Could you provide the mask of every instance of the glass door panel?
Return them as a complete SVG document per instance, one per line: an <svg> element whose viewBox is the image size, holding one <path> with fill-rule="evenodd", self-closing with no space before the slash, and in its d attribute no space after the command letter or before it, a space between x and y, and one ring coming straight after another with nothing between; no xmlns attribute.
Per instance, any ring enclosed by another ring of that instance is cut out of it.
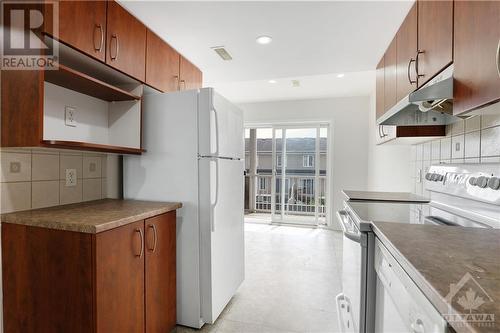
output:
<svg viewBox="0 0 500 333"><path fill-rule="evenodd" d="M316 154L317 128L287 128L285 132L286 133L285 140L286 159L287 163L284 169L285 177L288 184L285 195L283 214L283 222L287 222L305 224L317 224L315 213L315 197L316 179L315 175L316 171Z"/></svg>

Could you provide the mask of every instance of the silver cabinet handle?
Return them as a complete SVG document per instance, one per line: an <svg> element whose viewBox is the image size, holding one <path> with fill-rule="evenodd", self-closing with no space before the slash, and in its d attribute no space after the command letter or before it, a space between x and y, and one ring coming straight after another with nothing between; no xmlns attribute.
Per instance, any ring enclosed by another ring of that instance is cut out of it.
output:
<svg viewBox="0 0 500 333"><path fill-rule="evenodd" d="M154 233L153 247L150 249L148 250L154 253L157 245L157 230L155 225L154 224L150 224L148 227L152 229Z"/></svg>
<svg viewBox="0 0 500 333"><path fill-rule="evenodd" d="M111 41L115 40L115 54L114 58L113 55L110 55L111 60L116 60L118 56L119 50L119 43L118 38L116 34L113 34L111 37ZM110 54L111 52L111 44L110 46Z"/></svg>
<svg viewBox="0 0 500 333"><path fill-rule="evenodd" d="M180 76L176 75L174 77L176 84L176 89L179 90L180 90L180 84L179 77Z"/></svg>
<svg viewBox="0 0 500 333"><path fill-rule="evenodd" d="M388 136L389 135L384 132L384 125L381 125L382 138L383 138Z"/></svg>
<svg viewBox="0 0 500 333"><path fill-rule="evenodd" d="M497 71L500 78L500 40L499 38L499 42L497 47L496 58Z"/></svg>
<svg viewBox="0 0 500 333"><path fill-rule="evenodd" d="M140 238L141 242L141 246L140 253L137 255L136 253L136 257L137 257L141 258L144 252L144 237L143 232L141 228L137 228L136 230L135 228L135 232L139 233Z"/></svg>
<svg viewBox="0 0 500 333"><path fill-rule="evenodd" d="M419 58L420 54L426 53L424 52L426 51L418 50L416 55L415 62L415 68L417 76L417 78L426 76L424 74L420 74L419 69Z"/></svg>
<svg viewBox="0 0 500 333"><path fill-rule="evenodd" d="M416 62L416 59L410 58L409 62L408 63L407 70L407 74L408 80L410 84L416 84L417 82L417 80L412 80L411 77L410 72L411 64L414 62Z"/></svg>
<svg viewBox="0 0 500 333"><path fill-rule="evenodd" d="M104 32L101 24L97 24L95 25L94 36L94 47L95 51L100 52L102 51L102 48L104 44ZM99 42L99 46L96 46L95 43L95 32L98 28L100 35Z"/></svg>
<svg viewBox="0 0 500 333"><path fill-rule="evenodd" d="M184 80L180 80L179 90L186 90L186 81Z"/></svg>
<svg viewBox="0 0 500 333"><path fill-rule="evenodd" d="M381 139L387 136L389 135L387 134L385 134L383 130L383 126L385 125L378 125L379 136Z"/></svg>

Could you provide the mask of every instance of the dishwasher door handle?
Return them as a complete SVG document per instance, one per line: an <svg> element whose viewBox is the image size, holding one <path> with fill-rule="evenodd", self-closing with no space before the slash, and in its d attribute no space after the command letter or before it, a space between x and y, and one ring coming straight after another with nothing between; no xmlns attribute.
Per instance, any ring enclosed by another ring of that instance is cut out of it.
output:
<svg viewBox="0 0 500 333"><path fill-rule="evenodd" d="M337 216L340 222L345 237L355 242L360 243L361 243L361 235L359 231L360 230L353 231L352 228L349 228L349 223L346 221L350 220L350 218L346 210L341 210L337 212ZM352 224L355 229L357 229L353 223L351 220L351 226Z"/></svg>

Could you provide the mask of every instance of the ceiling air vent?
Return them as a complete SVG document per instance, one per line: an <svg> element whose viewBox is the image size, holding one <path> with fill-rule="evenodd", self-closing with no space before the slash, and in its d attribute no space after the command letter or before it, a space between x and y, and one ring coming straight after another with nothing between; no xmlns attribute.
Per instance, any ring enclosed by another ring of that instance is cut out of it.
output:
<svg viewBox="0 0 500 333"><path fill-rule="evenodd" d="M212 48L223 60L227 61L232 60L232 57L223 46L215 46L217 47L212 47Z"/></svg>

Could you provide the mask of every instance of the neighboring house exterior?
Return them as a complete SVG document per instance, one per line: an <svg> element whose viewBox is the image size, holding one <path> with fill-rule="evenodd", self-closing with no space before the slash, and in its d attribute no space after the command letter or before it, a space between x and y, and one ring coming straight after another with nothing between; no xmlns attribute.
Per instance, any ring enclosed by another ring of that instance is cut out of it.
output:
<svg viewBox="0 0 500 333"><path fill-rule="evenodd" d="M290 138L286 140L286 155L285 202L289 211L308 215L314 212L315 179L316 163L316 138ZM266 211L270 210L272 170L272 139L257 139L257 151L256 208L258 210ZM320 214L324 213L326 182L327 150L327 138L320 138L319 149L319 194ZM277 209L280 208L282 180L280 176L282 173L282 139L276 139L276 197ZM249 138L245 139L245 168L248 173L250 166Z"/></svg>
<svg viewBox="0 0 500 333"><path fill-rule="evenodd" d="M290 138L286 140L287 159L286 170L287 175L309 175L313 176L315 173L316 162L315 152L316 138ZM272 139L257 139L257 174L262 175L271 175L272 171ZM326 175L327 138L320 138L320 176ZM276 139L276 149L277 153L276 160L276 164L277 174L281 174L282 163L281 159L282 145L281 139ZM245 139L245 167L248 172L250 164L249 157L249 139Z"/></svg>

